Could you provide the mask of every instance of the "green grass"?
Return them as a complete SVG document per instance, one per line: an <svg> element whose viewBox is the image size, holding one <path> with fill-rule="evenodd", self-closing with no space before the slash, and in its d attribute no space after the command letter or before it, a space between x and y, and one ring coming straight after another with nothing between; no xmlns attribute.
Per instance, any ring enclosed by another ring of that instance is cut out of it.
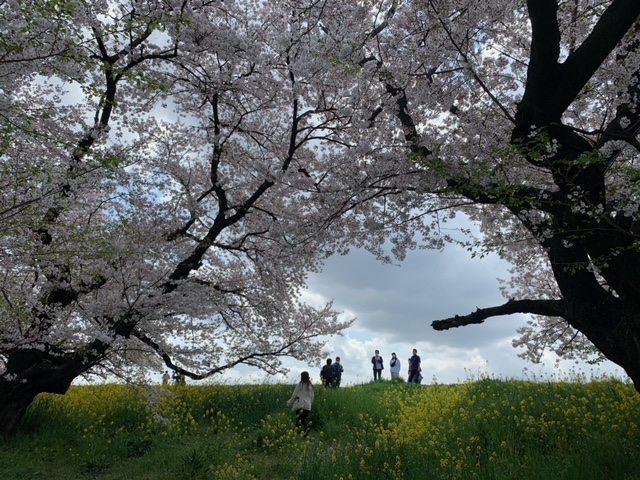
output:
<svg viewBox="0 0 640 480"><path fill-rule="evenodd" d="M66 396L41 395L31 407L17 436L0 441L0 479L98 479L102 480L129 479L297 479L569 479L640 479L640 396L631 385L605 378L589 381L526 381L482 379L461 384L420 386L385 381L337 389L316 388L316 400L311 414L312 432L305 439L296 428L294 414L284 406L294 386L288 385L246 385L172 386L167 389L141 389L116 384L73 387Z"/></svg>

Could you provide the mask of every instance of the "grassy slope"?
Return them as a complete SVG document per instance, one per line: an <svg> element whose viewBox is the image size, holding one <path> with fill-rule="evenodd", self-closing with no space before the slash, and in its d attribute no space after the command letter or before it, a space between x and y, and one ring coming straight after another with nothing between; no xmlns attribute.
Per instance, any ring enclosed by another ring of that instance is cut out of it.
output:
<svg viewBox="0 0 640 480"><path fill-rule="evenodd" d="M65 396L42 396L30 411L18 436L0 443L0 479L156 479L320 479L331 478L456 479L640 479L640 397L631 386L615 381L536 383L487 379L458 385L417 386L400 383L380 382L333 390L316 387L316 401L311 415L312 431L308 438L302 438L294 425L294 416L284 405L294 387L288 385L192 386L153 390L132 389L119 385L76 387Z"/></svg>

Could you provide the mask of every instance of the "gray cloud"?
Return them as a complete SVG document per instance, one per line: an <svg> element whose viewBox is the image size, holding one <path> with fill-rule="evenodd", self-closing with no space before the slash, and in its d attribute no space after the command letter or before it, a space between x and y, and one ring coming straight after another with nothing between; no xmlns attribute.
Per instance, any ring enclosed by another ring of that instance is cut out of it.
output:
<svg viewBox="0 0 640 480"><path fill-rule="evenodd" d="M370 359L375 349L379 349L387 363L392 352L396 352L402 363L402 374L406 380L407 359L415 347L422 358L424 383L456 383L480 377L539 379L544 378L565 378L584 373L587 377L607 374L626 379L623 370L609 362L595 368L582 362L563 361L557 368L553 354L546 355L542 364L534 365L518 358L518 351L511 346L511 340L517 336L516 329L528 319L524 314L492 318L480 325L472 325L441 332L434 331L430 325L433 320L470 313L476 309L501 304L506 301L499 292L497 278L508 278L508 264L496 257L473 258L462 248L450 244L442 252L422 250L410 251L403 263L392 265L380 263L366 251L354 250L347 256L329 258L322 272L310 276L305 300L321 304L334 299L334 306L347 318L357 317L357 322L342 335L327 339L326 350L329 357L340 356L345 369L343 380L344 385L364 383L372 379ZM246 367L235 368L218 380L233 383L296 382L302 370L309 370L315 383L319 383L319 365L309 365L288 359L284 364L291 370L288 376L269 377L262 372ZM382 378L390 378L386 369Z"/></svg>
<svg viewBox="0 0 640 480"><path fill-rule="evenodd" d="M360 383L371 380L370 358L377 347L387 360L394 350L405 366L412 348L417 348L422 357L425 382L454 383L484 375L500 378L537 378L558 375L574 375L576 371L591 375L609 374L624 378L624 372L611 362L595 368L580 362L563 361L557 368L553 354L546 355L543 364L534 365L519 358L511 342L517 335L516 329L528 319L527 315L513 315L487 319L485 323L439 332L433 330L430 325L433 320L470 313L476 309L501 304L506 301L499 291L498 278L508 278L508 264L496 257L473 258L459 246L451 245L441 251L418 250L410 252L402 263L394 265L382 264L366 251L354 250L347 256L329 258L322 273L312 275L308 283L310 291L326 300L334 300L336 308L345 312L345 316L356 316L358 321L341 337L331 338L327 345L329 356L340 355L345 365L345 383ZM294 368L294 376L300 369Z"/></svg>
<svg viewBox="0 0 640 480"><path fill-rule="evenodd" d="M322 273L313 275L309 280L309 288L325 297L334 299L336 308L351 311L358 317L357 326L384 335L392 341L415 341L416 339L462 347L479 347L492 342L498 337L514 337L516 328L522 324L524 318L510 317L490 319L483 325L466 327L443 332L435 332L430 325L433 320L469 313L480 307L494 306L505 302L498 289L497 277L507 278L507 263L497 258L471 259L468 253L461 248L451 245L441 252L421 250L411 251L401 264L392 265L379 263L366 251L356 250L343 257L333 257L329 259Z"/></svg>

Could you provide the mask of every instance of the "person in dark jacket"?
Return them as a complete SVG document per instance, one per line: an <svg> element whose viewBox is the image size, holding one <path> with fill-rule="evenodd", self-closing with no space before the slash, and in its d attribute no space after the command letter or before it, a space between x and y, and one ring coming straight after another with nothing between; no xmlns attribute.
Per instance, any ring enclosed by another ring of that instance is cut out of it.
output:
<svg viewBox="0 0 640 480"><path fill-rule="evenodd" d="M334 387L334 372L331 358L328 358L325 365L322 368L320 374L322 382L325 387Z"/></svg>
<svg viewBox="0 0 640 480"><path fill-rule="evenodd" d="M409 376L408 381L410 383L420 383L422 378L421 371L421 358L417 354L417 349L413 349L413 355L409 359L409 365L408 372Z"/></svg>
<svg viewBox="0 0 640 480"><path fill-rule="evenodd" d="M384 368L383 359L379 354L379 350L375 350L375 355L372 357L371 362L373 366L373 372L374 380L380 380L382 371Z"/></svg>

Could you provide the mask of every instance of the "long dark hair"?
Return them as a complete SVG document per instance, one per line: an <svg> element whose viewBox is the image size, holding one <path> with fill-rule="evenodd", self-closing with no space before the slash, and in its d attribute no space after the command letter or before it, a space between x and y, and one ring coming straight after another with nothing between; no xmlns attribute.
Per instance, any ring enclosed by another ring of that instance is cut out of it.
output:
<svg viewBox="0 0 640 480"><path fill-rule="evenodd" d="M302 372L301 373L301 377L300 384L304 384L309 388L313 389L313 386L311 382L309 373L308 371L304 371Z"/></svg>

